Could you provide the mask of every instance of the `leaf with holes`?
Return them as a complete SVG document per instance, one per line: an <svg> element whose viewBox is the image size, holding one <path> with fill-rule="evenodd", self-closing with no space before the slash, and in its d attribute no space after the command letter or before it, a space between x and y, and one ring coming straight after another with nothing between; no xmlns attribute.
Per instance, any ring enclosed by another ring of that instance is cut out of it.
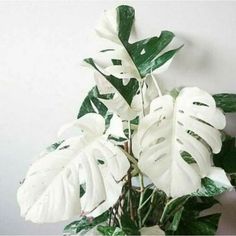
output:
<svg viewBox="0 0 236 236"><path fill-rule="evenodd" d="M107 11L104 15L101 21L96 30L97 34L101 37L115 43L114 47L114 51L116 51L115 57L109 55L110 60L115 60L120 62L120 63L110 67L108 69L111 74L115 74L117 77L124 78L134 78L139 79L144 78L148 74L157 69L163 68L163 66L168 64L176 53L181 47L175 48L176 49L167 50L167 46L170 44L174 37L173 33L169 31L162 31L159 37L153 36L155 37L148 38L135 42L131 43L130 38L135 16L135 11L131 6L122 5L113 10ZM110 51L105 51L105 53L110 53Z"/></svg>
<svg viewBox="0 0 236 236"><path fill-rule="evenodd" d="M139 169L150 178L157 187L165 192L168 196L177 197L195 192L201 185L201 179L209 175L213 167L211 167L211 152L218 153L221 149L221 134L218 129L223 129L225 126L225 117L221 111L217 108L214 100L211 95L200 89L195 87L183 88L175 100L169 95L156 98L151 104L150 113L141 120L136 134L133 140L133 151L135 155L139 160ZM183 152L188 153L194 161L189 163L185 161L181 155Z"/></svg>
<svg viewBox="0 0 236 236"><path fill-rule="evenodd" d="M97 34L101 37L113 42L112 49L102 50L92 58L87 58L84 60L84 64L93 68L96 72L95 77L100 93L104 94L114 93L114 97L110 99L105 99L101 101L112 111L124 119L131 120L135 118L142 110L142 105L146 108L150 105L151 99L154 99L158 94L155 92L151 79L145 78L157 68L159 73L166 70L176 52L180 49L179 48L167 51L166 48L170 43L174 37L174 33L167 31L163 31L159 37L154 37L139 41L135 43L129 43L129 40L134 19L134 9L129 6L120 6L115 10L107 11L105 14L96 30ZM138 80L139 80L143 79L143 86L144 105L141 101L141 96L137 96L140 88Z"/></svg>
<svg viewBox="0 0 236 236"><path fill-rule="evenodd" d="M118 200L123 184L122 180L129 168L129 162L123 152L116 146L106 139L108 134L104 134L105 128L105 122L102 116L92 113L85 115L66 127L76 127L84 131L78 136L74 136L67 139L55 150L42 157L31 166L22 185L19 189L17 195L17 199L21 209L21 215L28 220L39 223L50 222L54 222L62 220L66 220L78 214L96 217L112 206ZM80 199L80 185L85 186L85 192Z"/></svg>

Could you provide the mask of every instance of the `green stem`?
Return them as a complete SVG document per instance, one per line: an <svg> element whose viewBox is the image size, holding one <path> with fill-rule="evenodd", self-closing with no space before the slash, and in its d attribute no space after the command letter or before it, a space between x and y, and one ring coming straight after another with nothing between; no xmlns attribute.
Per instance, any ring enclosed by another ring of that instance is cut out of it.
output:
<svg viewBox="0 0 236 236"><path fill-rule="evenodd" d="M157 90L158 96L162 96L162 93L160 88L157 82L155 77L154 76L152 70L151 73L151 77Z"/></svg>
<svg viewBox="0 0 236 236"><path fill-rule="evenodd" d="M143 204L138 208L141 209L146 205L146 204L152 197L154 195L154 191L144 202L145 203L141 203Z"/></svg>
<svg viewBox="0 0 236 236"><path fill-rule="evenodd" d="M149 208L147 213L144 217L142 221L142 225L144 225L145 222L152 210L153 204L155 193L155 189L153 189L153 191L151 195L151 199Z"/></svg>

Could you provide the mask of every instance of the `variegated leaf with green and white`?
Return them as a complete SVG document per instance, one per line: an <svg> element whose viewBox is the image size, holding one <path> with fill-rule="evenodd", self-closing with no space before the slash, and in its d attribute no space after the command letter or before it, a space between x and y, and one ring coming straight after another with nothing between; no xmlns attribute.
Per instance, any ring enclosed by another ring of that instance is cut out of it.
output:
<svg viewBox="0 0 236 236"><path fill-rule="evenodd" d="M226 123L224 114L217 108L213 97L206 92L196 87L183 88L175 100L170 95L166 95L156 98L151 104L149 114L140 120L139 126L133 140L133 152L139 160L138 164L141 171L148 176L157 187L165 192L168 196L177 197L195 192L201 187L201 178L208 177L213 180L223 178L222 180L229 188L230 184L223 170L212 167L211 160L212 153L218 153L221 149L221 134L219 130L223 129ZM188 153L192 160L184 160L183 153Z"/></svg>
<svg viewBox="0 0 236 236"><path fill-rule="evenodd" d="M106 69L117 78L132 78L141 79L147 77L145 76L156 70L162 72L174 56L181 47L173 49L168 47L173 40L175 36L171 31L162 31L159 37L156 36L133 42L130 39L135 17L135 10L130 6L122 5L114 9L105 12L96 30L98 36L104 39L114 43L113 51L109 50L104 50L105 53L108 53L107 57L114 61L119 62ZM109 55L111 51L113 55Z"/></svg>
<svg viewBox="0 0 236 236"><path fill-rule="evenodd" d="M82 215L97 216L104 212L114 205L118 199L123 185L122 179L126 175L130 165L124 153L116 146L107 139L107 133L104 134L105 128L105 122L103 116L93 113L85 115L71 124L64 126L60 132L63 133L69 128L78 128L83 132L79 135L70 137L58 146L55 150L48 153L35 162L29 169L24 182L17 192L17 199L21 209L21 215L28 220L39 223L60 221L69 219L77 215ZM85 192L80 199L80 186L84 187Z"/></svg>
<svg viewBox="0 0 236 236"><path fill-rule="evenodd" d="M88 58L84 60L85 64L89 65L96 71L95 78L100 94L112 93L115 95L110 99L105 99L101 100L109 109L124 119L131 120L135 118L142 110L142 106L141 97L136 93L140 93L139 81L143 80L143 88L144 106L149 107L151 100L157 96L153 88L155 86L149 86L152 81L146 77L154 71L160 73L167 69L173 57L180 48L169 50L168 52L167 47L174 38L174 33L167 31L163 31L159 37L153 37L131 43L129 41L134 20L135 13L133 8L129 6L120 6L115 9L106 12L101 20L99 25L96 30L98 36L110 42L112 48L110 49L103 50L92 58Z"/></svg>

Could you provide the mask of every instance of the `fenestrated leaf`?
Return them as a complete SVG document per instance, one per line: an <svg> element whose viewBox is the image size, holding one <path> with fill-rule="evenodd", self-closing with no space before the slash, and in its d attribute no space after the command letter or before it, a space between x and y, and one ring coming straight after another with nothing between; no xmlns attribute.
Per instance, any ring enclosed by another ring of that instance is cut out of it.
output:
<svg viewBox="0 0 236 236"><path fill-rule="evenodd" d="M83 217L79 220L71 223L64 228L64 234L67 234L72 235L80 233L81 231L86 232L95 227L95 226L107 221L109 216L109 212L108 211L95 218L91 218Z"/></svg>
<svg viewBox="0 0 236 236"><path fill-rule="evenodd" d="M179 48L167 51L161 54L164 49L168 46L174 37L173 33L169 31L162 31L160 37L153 37L142 40L132 43L129 42L130 37L133 24L135 16L135 12L133 8L129 6L123 5L116 8L116 12L114 11L110 11L106 12L100 24L96 30L99 36L114 42L125 47L128 55L131 59L138 71L141 78L143 78L152 71L159 68L172 58L179 49Z"/></svg>
<svg viewBox="0 0 236 236"><path fill-rule="evenodd" d="M153 71L158 68L159 73L165 70L170 63L172 58L179 49L165 50L174 37L174 33L167 31L163 31L159 37L153 37L138 41L134 43L129 43L130 34L134 18L134 9L129 6L120 6L116 8L118 9L105 12L104 16L96 30L98 35L114 43L113 48L106 50L102 50L97 57L89 58L84 60L87 64L91 66L98 72L115 88L115 93L111 87L111 89L108 93L114 92L116 96L112 99L107 99L102 101L109 109L124 119L131 120L135 118L142 110L141 96L137 96L139 85L138 81L145 77L144 84L146 88L144 94L144 104L145 108L150 106L150 100L145 100L146 94L153 94L153 87L148 85L146 78ZM156 96L151 95L152 99L158 95L154 94ZM100 88L99 91L103 93Z"/></svg>
<svg viewBox="0 0 236 236"><path fill-rule="evenodd" d="M216 102L217 107L221 108L223 111L227 113L236 112L236 94L226 93L220 93L222 94L217 94L213 95L214 98Z"/></svg>
<svg viewBox="0 0 236 236"><path fill-rule="evenodd" d="M227 173L235 173L236 171L236 150L235 141L235 137L229 137L229 135L223 142L222 144L222 148L220 153L214 155L213 158L214 164L215 166L223 168Z"/></svg>
<svg viewBox="0 0 236 236"><path fill-rule="evenodd" d="M133 139L133 152L138 161L138 165L141 171L148 176L157 187L165 192L169 196L177 197L195 192L201 185L201 178L208 176L214 170L211 166L211 152L218 153L221 148L221 134L218 129L223 129L225 126L225 118L222 112L216 107L215 102L211 95L198 88L195 87L191 88L186 88L182 89L175 101L170 95L167 95L154 99L150 107L150 113L141 119L137 132ZM189 153L196 163L187 163L180 154L183 152Z"/></svg>
<svg viewBox="0 0 236 236"><path fill-rule="evenodd" d="M52 222L69 219L74 216L81 214L95 217L103 213L116 203L120 195L123 184L121 180L126 175L130 165L124 153L116 146L106 139L108 134L104 135L105 127L105 121L101 115L91 113L85 115L66 127L76 127L83 130L82 135L72 137L64 141L56 150L49 153L37 160L30 168L23 183L17 193L17 199L21 209L21 215L27 219L37 223ZM84 183L87 189L80 200L80 186Z"/></svg>

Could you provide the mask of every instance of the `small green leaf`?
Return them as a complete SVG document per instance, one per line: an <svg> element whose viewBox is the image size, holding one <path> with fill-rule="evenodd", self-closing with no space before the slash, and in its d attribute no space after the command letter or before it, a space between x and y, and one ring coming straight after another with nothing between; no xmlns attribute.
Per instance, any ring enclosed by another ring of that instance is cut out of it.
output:
<svg viewBox="0 0 236 236"><path fill-rule="evenodd" d="M102 223L106 221L107 220L109 216L109 212L107 210L106 212L99 216L93 219L85 217L82 217L80 220L76 221L73 222L66 226L64 230L64 234L76 234L83 230L86 231L90 230L91 229L97 225Z"/></svg>
<svg viewBox="0 0 236 236"><path fill-rule="evenodd" d="M116 227L108 226L98 225L97 227L97 231L99 231L102 235L107 236L125 236L125 234L120 228Z"/></svg>
<svg viewBox="0 0 236 236"><path fill-rule="evenodd" d="M214 98L216 102L217 107L221 108L223 111L227 113L236 112L236 94L224 93L220 94L217 94L213 95Z"/></svg>

